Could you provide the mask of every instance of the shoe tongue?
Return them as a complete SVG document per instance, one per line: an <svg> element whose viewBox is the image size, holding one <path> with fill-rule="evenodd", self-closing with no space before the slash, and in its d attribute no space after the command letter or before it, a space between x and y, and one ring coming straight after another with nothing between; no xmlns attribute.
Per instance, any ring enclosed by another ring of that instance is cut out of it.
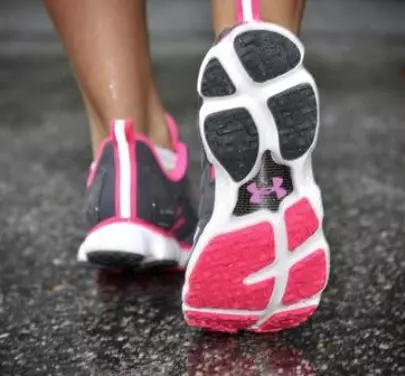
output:
<svg viewBox="0 0 405 376"><path fill-rule="evenodd" d="M154 146L155 150L162 164L168 171L172 171L176 166L177 162L177 154L173 151L167 148L160 147L158 146Z"/></svg>

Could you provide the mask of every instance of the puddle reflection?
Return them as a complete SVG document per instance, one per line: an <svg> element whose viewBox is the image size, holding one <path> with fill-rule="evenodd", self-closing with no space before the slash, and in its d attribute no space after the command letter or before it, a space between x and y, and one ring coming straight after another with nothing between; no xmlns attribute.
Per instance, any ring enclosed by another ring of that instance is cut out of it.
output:
<svg viewBox="0 0 405 376"><path fill-rule="evenodd" d="M183 274L157 269L156 270L141 272L117 272L115 273L98 270L95 274L95 282L97 297L102 301L107 301L115 300L120 297L128 301L132 300L136 301L140 298L149 298L153 300L160 298L164 300L173 301L178 295L179 297L184 280Z"/></svg>
<svg viewBox="0 0 405 376"><path fill-rule="evenodd" d="M181 361L182 367L176 367L176 373L172 373L172 368L169 374L179 374L193 376L315 376L316 372L304 356L303 352L292 345L280 334L256 335L245 333L238 335L232 335L194 331L186 326L181 317L180 299L183 276L175 273L162 274L159 270L155 273L133 274L115 274L100 272L96 274L97 297L102 304L97 314L99 320L110 328L105 336L122 336L124 328L130 342L142 333L150 333L145 339L155 344L151 351L165 356L169 350L165 342L168 337L161 338L163 329L166 336L176 335L183 350L172 355L179 360L186 355L186 362ZM134 359L138 356L139 347L131 347ZM188 347L182 347L181 344L188 340L192 341ZM149 366L164 367L154 360ZM147 351L142 346L142 352ZM171 321L167 324L168 316ZM126 322L123 329L122 322ZM168 340L172 347L173 342ZM162 325L166 325L165 330Z"/></svg>
<svg viewBox="0 0 405 376"><path fill-rule="evenodd" d="M286 343L279 335L273 335L257 336L246 334L235 336L217 334L203 333L195 336L189 348L188 354L187 365L188 376L221 376L225 375L234 376L260 376L264 375L269 376L316 376L315 371L304 357L302 352L291 345Z"/></svg>

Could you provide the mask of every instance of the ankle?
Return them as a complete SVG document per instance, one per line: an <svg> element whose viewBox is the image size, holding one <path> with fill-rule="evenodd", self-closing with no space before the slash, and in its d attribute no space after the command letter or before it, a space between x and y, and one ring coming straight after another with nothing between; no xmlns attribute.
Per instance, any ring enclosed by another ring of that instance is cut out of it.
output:
<svg viewBox="0 0 405 376"><path fill-rule="evenodd" d="M169 131L163 118L161 123L160 124L150 128L147 136L153 141L153 143L160 147L165 148L172 150L173 148Z"/></svg>
<svg viewBox="0 0 405 376"><path fill-rule="evenodd" d="M86 112L90 127L91 140L94 157L96 155L100 145L104 139L109 135L109 125L112 120L122 118L131 119L134 127L134 131L144 135L150 139L158 146L169 149L173 148L170 134L165 117L165 112L158 98L152 96L141 106L136 107L143 110L141 111L122 112L122 109L109 109L105 111L98 111L89 101L85 101Z"/></svg>
<svg viewBox="0 0 405 376"><path fill-rule="evenodd" d="M173 147L170 133L169 128L166 122L166 118L165 111L157 95L151 95L148 108L148 127L147 136L157 145L164 148L172 149Z"/></svg>
<svg viewBox="0 0 405 376"><path fill-rule="evenodd" d="M87 110L87 116L90 127L90 134L93 157L96 158L99 148L101 144L108 135L109 133L108 126L97 117L94 112Z"/></svg>

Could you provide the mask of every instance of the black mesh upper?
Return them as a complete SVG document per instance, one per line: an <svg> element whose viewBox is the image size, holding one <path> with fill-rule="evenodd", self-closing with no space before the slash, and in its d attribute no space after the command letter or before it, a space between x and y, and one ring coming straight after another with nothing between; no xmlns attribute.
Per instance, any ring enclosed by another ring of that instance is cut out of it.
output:
<svg viewBox="0 0 405 376"><path fill-rule="evenodd" d="M181 241L190 242L194 233L197 220L195 211L191 204L188 186L188 180L184 178L178 182L171 181L161 169L158 164L153 153L148 146L139 141L136 146L136 158L138 165L137 180L138 184L137 205L138 216L144 220L167 230L170 230L184 218L184 226L179 226L175 233L176 237Z"/></svg>
<svg viewBox="0 0 405 376"><path fill-rule="evenodd" d="M145 221L169 232L172 231L178 240L191 244L197 220L194 208L192 206L188 189L188 183L186 177L177 182L171 181L161 169L153 153L145 143L137 141L135 148L137 184L135 189L137 213L137 217ZM113 146L110 144L105 147L99 163L93 183L88 190L86 208L86 217L91 228L103 220L116 216L115 209L115 171Z"/></svg>

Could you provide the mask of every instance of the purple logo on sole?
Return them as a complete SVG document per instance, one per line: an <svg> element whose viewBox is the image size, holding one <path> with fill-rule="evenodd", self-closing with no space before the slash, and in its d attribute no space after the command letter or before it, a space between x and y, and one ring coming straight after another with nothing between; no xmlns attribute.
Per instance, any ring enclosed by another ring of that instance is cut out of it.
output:
<svg viewBox="0 0 405 376"><path fill-rule="evenodd" d="M258 187L255 182L247 186L247 190L251 193L250 203L255 204L260 204L266 196L268 196L274 193L278 199L281 199L287 195L287 191L282 187L283 183L283 178L279 177L274 177L276 178L272 178L272 186Z"/></svg>

